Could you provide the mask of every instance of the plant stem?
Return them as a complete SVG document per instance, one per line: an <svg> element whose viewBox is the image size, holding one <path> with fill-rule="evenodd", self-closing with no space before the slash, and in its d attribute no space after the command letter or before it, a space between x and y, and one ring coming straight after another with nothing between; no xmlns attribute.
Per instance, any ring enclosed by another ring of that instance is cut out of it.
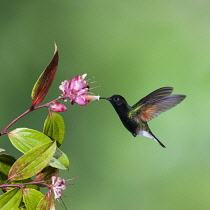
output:
<svg viewBox="0 0 210 210"><path fill-rule="evenodd" d="M9 128L16 122L21 118L30 112L31 112L31 109L29 109L16 118L3 129L0 133L0 135L6 134L6 130Z"/></svg>
<svg viewBox="0 0 210 210"><path fill-rule="evenodd" d="M57 101L58 100L65 98L61 96L59 96L59 97L45 104L35 107L31 107L26 111L20 115L11 122L0 132L0 136L6 134L7 134L7 130L15 123L24 116L29 113L33 111L44 107L48 107L49 105L50 104Z"/></svg>
<svg viewBox="0 0 210 210"><path fill-rule="evenodd" d="M33 181L28 183L14 184L7 184L7 183L0 185L0 188L17 187L22 188L23 186L28 185L34 185L41 184L47 186L49 189L50 187L50 185L45 183L42 181Z"/></svg>

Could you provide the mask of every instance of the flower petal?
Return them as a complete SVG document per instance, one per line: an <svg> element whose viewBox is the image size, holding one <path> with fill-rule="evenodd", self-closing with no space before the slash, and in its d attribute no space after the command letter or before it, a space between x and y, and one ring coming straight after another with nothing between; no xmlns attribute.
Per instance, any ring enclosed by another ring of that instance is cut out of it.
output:
<svg viewBox="0 0 210 210"><path fill-rule="evenodd" d="M75 85L75 82L78 81L79 77L79 75L75 76L72 80L69 81L71 81L70 85L70 89L74 89Z"/></svg>
<svg viewBox="0 0 210 210"><path fill-rule="evenodd" d="M89 90L88 88L85 88L80 90L76 93L79 95L82 95L87 93Z"/></svg>
<svg viewBox="0 0 210 210"><path fill-rule="evenodd" d="M87 105L88 102L86 101L84 96L79 96L75 99L75 103L79 104L79 105L83 106Z"/></svg>
<svg viewBox="0 0 210 210"><path fill-rule="evenodd" d="M88 95L83 95L83 96L87 102L98 100L99 100L100 96Z"/></svg>
<svg viewBox="0 0 210 210"><path fill-rule="evenodd" d="M84 80L87 75L87 73L86 73L81 76L83 80Z"/></svg>
<svg viewBox="0 0 210 210"><path fill-rule="evenodd" d="M64 80L59 87L59 89L65 93L68 91L66 90L70 90L69 85L69 84L71 80Z"/></svg>

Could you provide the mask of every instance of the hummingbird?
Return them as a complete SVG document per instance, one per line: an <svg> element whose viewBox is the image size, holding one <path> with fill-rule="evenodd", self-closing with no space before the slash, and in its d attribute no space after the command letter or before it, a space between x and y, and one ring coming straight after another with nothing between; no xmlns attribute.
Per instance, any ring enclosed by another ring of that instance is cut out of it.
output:
<svg viewBox="0 0 210 210"><path fill-rule="evenodd" d="M126 100L123 96L119 95L114 95L108 98L100 97L100 99L106 99L111 103L118 115L126 129L135 137L138 135L142 135L142 136L154 139L157 142L164 148L165 148L164 144L159 141L151 131L149 127L147 122L151 120L160 114L172 108L183 101L186 97L186 95L179 94L175 94L171 95L172 91L173 91L173 87L162 87L152 92L140 100L135 104L133 106L129 106Z"/></svg>

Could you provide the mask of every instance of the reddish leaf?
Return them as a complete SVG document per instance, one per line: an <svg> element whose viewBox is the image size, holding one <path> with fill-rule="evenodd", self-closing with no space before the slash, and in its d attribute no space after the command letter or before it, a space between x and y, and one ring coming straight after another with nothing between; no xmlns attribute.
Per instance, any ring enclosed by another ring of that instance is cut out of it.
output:
<svg viewBox="0 0 210 210"><path fill-rule="evenodd" d="M31 93L32 101L32 107L41 103L45 97L49 90L56 74L56 72L58 64L58 52L56 44L55 45L55 50L54 55L51 61L46 68L42 73L35 84L32 90L32 95Z"/></svg>
<svg viewBox="0 0 210 210"><path fill-rule="evenodd" d="M36 176L34 181L43 181L47 184L51 184L52 182L52 181L51 177L54 176L58 177L59 170L56 168L49 166L46 167ZM40 184L39 186L41 187L45 187L45 185Z"/></svg>
<svg viewBox="0 0 210 210"><path fill-rule="evenodd" d="M47 193L41 200L37 206L36 210L44 210L48 209L53 210L55 209L55 203L54 199L52 195L52 191L51 190L47 192Z"/></svg>

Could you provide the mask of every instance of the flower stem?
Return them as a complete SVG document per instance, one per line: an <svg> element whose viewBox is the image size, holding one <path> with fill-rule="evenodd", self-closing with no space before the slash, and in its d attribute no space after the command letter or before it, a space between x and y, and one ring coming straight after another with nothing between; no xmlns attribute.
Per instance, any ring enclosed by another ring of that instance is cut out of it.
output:
<svg viewBox="0 0 210 210"><path fill-rule="evenodd" d="M9 128L16 122L21 118L33 110L29 109L16 118L3 129L0 133L0 135L6 134L6 130Z"/></svg>
<svg viewBox="0 0 210 210"><path fill-rule="evenodd" d="M31 106L33 107L31 107L26 111L20 115L11 122L0 132L0 136L6 134L7 134L7 130L15 123L24 116L29 113L33 111L44 107L48 107L50 103L51 104L53 102L57 102L55 101L65 98L61 96L59 96L59 97L45 104L35 107Z"/></svg>
<svg viewBox="0 0 210 210"><path fill-rule="evenodd" d="M17 187L22 188L23 186L28 185L34 185L41 184L47 186L49 189L50 187L50 185L46 183L45 183L42 181L33 181L28 183L14 184L7 184L7 183L0 185L0 188Z"/></svg>

